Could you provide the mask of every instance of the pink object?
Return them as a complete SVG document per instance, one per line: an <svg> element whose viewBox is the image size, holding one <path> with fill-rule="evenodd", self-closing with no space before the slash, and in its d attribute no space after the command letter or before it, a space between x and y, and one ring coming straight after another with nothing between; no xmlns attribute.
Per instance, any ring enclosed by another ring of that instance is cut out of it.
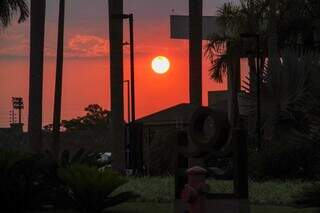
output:
<svg viewBox="0 0 320 213"><path fill-rule="evenodd" d="M206 185L206 178L207 170L201 167L197 166L196 166L187 170L188 178L188 184L186 184L182 192L181 193L181 197L184 202L188 203L189 207L189 213L205 213L205 208L206 194L209 190L209 187L207 183Z"/></svg>

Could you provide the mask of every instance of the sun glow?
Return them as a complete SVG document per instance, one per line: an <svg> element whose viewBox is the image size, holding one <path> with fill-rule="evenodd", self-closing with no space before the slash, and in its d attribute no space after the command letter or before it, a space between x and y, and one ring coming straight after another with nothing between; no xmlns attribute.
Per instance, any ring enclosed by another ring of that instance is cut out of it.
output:
<svg viewBox="0 0 320 213"><path fill-rule="evenodd" d="M163 74L167 72L169 70L170 66L170 62L167 57L162 56L159 56L155 57L152 61L151 66L154 72L158 74Z"/></svg>

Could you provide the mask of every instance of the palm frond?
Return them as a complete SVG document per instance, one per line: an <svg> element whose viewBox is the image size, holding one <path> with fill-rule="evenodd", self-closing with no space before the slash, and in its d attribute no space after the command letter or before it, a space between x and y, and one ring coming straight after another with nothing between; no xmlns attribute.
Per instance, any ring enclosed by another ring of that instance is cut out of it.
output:
<svg viewBox="0 0 320 213"><path fill-rule="evenodd" d="M0 28L4 28L8 26L12 21L14 17L18 15L18 22L20 23L26 20L29 16L29 8L26 0L4 0L0 1Z"/></svg>
<svg viewBox="0 0 320 213"><path fill-rule="evenodd" d="M227 73L228 67L228 56L225 54L221 55L220 55L215 58L212 58L211 65L210 69L209 67L209 72L211 79L215 80L216 82L221 83L223 82L223 76Z"/></svg>

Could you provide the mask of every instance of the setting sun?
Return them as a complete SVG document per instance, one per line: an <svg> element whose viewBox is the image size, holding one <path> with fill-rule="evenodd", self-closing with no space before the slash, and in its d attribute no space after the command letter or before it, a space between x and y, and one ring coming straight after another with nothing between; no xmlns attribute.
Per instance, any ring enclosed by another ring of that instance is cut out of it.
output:
<svg viewBox="0 0 320 213"><path fill-rule="evenodd" d="M169 70L170 66L170 62L167 57L162 56L158 56L153 59L151 64L153 71L159 74L163 74L167 72Z"/></svg>

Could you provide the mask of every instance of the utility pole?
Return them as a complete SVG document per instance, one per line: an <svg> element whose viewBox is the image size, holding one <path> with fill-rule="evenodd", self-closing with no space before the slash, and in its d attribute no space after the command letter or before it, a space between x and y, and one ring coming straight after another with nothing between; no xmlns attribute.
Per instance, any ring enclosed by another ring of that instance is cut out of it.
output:
<svg viewBox="0 0 320 213"><path fill-rule="evenodd" d="M56 70L55 89L54 103L53 124L53 142L52 146L53 154L57 159L59 158L60 146L60 132L61 110L62 88L63 70L64 48L64 29L65 7L65 0L60 0L59 9L58 35L57 48Z"/></svg>

